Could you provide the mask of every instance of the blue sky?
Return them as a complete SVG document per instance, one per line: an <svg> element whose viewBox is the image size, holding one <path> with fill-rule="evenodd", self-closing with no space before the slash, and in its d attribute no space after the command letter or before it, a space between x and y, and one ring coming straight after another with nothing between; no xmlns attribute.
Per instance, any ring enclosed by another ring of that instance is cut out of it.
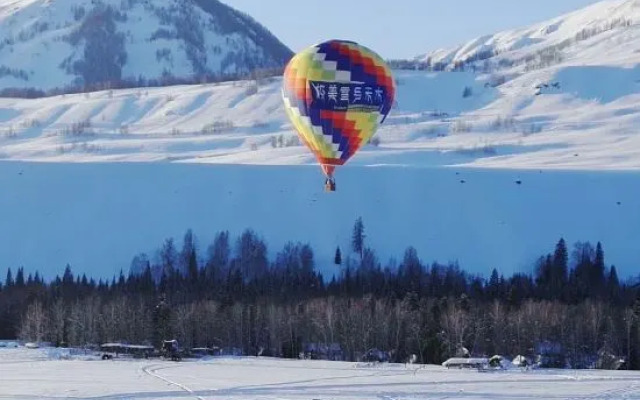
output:
<svg viewBox="0 0 640 400"><path fill-rule="evenodd" d="M265 26L295 52L323 40L334 38L354 40L373 49L385 58L409 58L425 52L467 41L478 36L543 21L597 2L597 0L448 0L441 1L427 0L221 0L227 4L249 14Z"/></svg>

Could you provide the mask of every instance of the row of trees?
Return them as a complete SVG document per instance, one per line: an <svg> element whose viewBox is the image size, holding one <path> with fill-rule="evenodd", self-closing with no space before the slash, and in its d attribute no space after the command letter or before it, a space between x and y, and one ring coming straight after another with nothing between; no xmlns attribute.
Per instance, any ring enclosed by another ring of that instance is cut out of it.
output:
<svg viewBox="0 0 640 400"><path fill-rule="evenodd" d="M233 82L244 80L252 80L258 82L267 81L272 78L282 75L284 68L257 68L248 73L207 73L199 75L195 74L183 77L175 76L167 72L160 77L148 78L141 76L137 78L129 78L125 77L91 83L77 82L72 85L45 90L38 89L33 87L21 88L6 88L0 89L0 97L33 99L68 94L89 93L94 91L120 89L165 87L169 86L186 85Z"/></svg>
<svg viewBox="0 0 640 400"><path fill-rule="evenodd" d="M423 363L439 363L465 348L478 355L551 356L555 366L606 367L604 361L625 358L629 368L640 368L639 292L632 282L620 282L614 266L606 266L603 245L578 242L570 250L561 238L552 253L540 257L533 274L519 273L507 278L494 270L488 279L468 273L455 264L423 263L414 248L408 248L400 262L390 261L384 266L367 243L363 220L358 219L353 228L351 248L335 250L334 263L339 273L325 278L318 270L313 249L307 244L290 242L269 259L265 241L249 229L233 241L228 232L220 232L203 252L191 230L186 233L181 248L168 238L153 257L141 253L133 259L129 273L104 281L74 275L69 265L62 276L46 283L38 273L27 275L22 267L14 274L10 269L0 291L0 337L51 342L60 345L82 346L110 341L159 344L160 340L174 337L187 346L212 346L240 348L245 354L296 357L310 343L339 346L341 359L356 360L373 347L389 352L393 361L406 361L413 353Z"/></svg>

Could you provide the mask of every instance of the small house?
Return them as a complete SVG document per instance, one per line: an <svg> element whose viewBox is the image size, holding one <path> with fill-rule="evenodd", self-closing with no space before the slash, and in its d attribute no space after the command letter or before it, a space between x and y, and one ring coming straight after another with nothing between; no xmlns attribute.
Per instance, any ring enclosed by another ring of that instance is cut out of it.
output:
<svg viewBox="0 0 640 400"><path fill-rule="evenodd" d="M489 360L486 358L469 358L455 357L449 359L441 364L445 367L449 369L455 368L460 369L486 369L489 365Z"/></svg>

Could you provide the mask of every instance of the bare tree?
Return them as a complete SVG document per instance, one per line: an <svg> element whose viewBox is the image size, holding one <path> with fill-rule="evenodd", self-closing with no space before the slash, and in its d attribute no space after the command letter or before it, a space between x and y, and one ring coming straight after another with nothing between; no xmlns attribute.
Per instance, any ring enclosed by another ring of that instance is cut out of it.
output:
<svg viewBox="0 0 640 400"><path fill-rule="evenodd" d="M38 299L28 306L20 327L19 336L20 340L40 342L44 339L47 322L47 316L42 304Z"/></svg>

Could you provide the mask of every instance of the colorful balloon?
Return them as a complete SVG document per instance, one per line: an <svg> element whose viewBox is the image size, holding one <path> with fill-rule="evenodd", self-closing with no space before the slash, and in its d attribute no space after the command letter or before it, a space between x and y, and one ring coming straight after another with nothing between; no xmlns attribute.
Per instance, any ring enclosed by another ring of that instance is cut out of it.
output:
<svg viewBox="0 0 640 400"><path fill-rule="evenodd" d="M371 50L352 41L331 40L310 47L295 55L287 65L284 74L282 93L285 109L299 136L316 157L327 178L327 190L335 191L334 171L337 166L343 165L365 144L369 141L386 118L394 103L396 88L391 70L382 58Z"/></svg>

